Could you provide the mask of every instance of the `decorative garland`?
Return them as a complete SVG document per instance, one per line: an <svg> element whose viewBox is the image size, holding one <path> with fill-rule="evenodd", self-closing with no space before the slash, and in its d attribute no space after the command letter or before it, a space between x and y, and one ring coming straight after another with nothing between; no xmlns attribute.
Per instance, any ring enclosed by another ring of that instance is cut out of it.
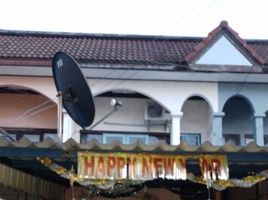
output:
<svg viewBox="0 0 268 200"><path fill-rule="evenodd" d="M143 187L143 181L122 180L118 181L112 180L104 180L100 179L92 180L85 180L78 177L75 173L73 168L68 170L57 164L52 162L49 158L37 158L37 160L62 177L69 180L71 185L71 187L75 181L81 185L88 187L95 187L100 194L109 196L110 192L110 196L115 196L111 194L114 191L118 191L121 186L121 191L124 186L124 190L130 193L135 192L139 190ZM230 187L237 187L248 188L264 180L268 180L268 169L254 175L247 176L241 179L218 180L209 182L209 186L218 191L224 190ZM203 184L208 186L208 182L202 177L190 173L187 175L187 179L195 183ZM109 191L107 192L104 191Z"/></svg>
<svg viewBox="0 0 268 200"><path fill-rule="evenodd" d="M226 189L230 187L234 187L249 188L258 183L264 180L268 179L268 170L265 170L261 172L254 175L247 176L241 179L237 179L221 180L217 180L210 183L212 188L218 191L221 191ZM204 177L199 177L194 175L190 173L190 174L187 175L187 179L193 182L201 184L207 185L207 181L202 178Z"/></svg>

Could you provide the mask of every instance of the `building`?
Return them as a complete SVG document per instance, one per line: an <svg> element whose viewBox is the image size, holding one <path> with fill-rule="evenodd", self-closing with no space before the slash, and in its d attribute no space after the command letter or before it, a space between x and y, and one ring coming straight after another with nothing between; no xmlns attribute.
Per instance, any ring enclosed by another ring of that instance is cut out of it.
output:
<svg viewBox="0 0 268 200"><path fill-rule="evenodd" d="M253 141L267 153L268 139L268 78L267 74L268 40L247 40L243 39L224 21L205 38L189 37L99 35L59 33L0 31L0 126L8 132L16 140L20 140L23 136L28 138L29 142L42 142L46 137L58 142L57 129L57 93L54 85L51 68L51 59L56 52L63 51L73 56L79 63L95 98L96 114L94 124L113 109L110 105L111 99L115 98L123 104L117 111L93 128L82 130L64 112L63 133L64 141L71 137L78 143L83 144L95 140L99 143L110 144L115 140L119 140L124 144L130 144L140 141L148 145L158 145L165 142L174 146L186 141L190 146L200 146L208 141L214 145L219 146L231 143L242 147ZM267 162L262 167L268 167Z"/></svg>

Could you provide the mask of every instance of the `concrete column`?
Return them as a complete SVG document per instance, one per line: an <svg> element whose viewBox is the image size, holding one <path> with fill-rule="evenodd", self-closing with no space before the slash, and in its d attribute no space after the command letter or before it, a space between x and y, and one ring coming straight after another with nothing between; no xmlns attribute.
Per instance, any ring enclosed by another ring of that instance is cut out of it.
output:
<svg viewBox="0 0 268 200"><path fill-rule="evenodd" d="M66 111L63 111L63 134L62 139L63 141L61 142L65 142L70 138L72 138L75 131L74 129L75 125L73 121L70 117Z"/></svg>
<svg viewBox="0 0 268 200"><path fill-rule="evenodd" d="M182 115L182 113L178 113L180 114L171 114L172 116L171 132L170 135L170 144L173 145L179 145L180 143L180 122Z"/></svg>
<svg viewBox="0 0 268 200"><path fill-rule="evenodd" d="M213 120L212 134L211 141L213 145L223 145L224 143L224 141L222 129L222 119L225 115L225 113L223 112L217 112L219 113L215 113L213 114L213 118L212 122Z"/></svg>
<svg viewBox="0 0 268 200"><path fill-rule="evenodd" d="M263 114L255 113L254 118L255 118L254 129L253 138L254 136L254 141L255 141L257 145L262 146L264 146L264 134L263 119L265 116L265 114Z"/></svg>

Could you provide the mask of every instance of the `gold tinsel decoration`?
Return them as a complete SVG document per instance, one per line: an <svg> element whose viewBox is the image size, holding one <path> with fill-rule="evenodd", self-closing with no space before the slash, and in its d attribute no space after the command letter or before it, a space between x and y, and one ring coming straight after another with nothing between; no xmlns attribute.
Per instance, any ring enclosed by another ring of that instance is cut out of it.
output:
<svg viewBox="0 0 268 200"><path fill-rule="evenodd" d="M81 178L76 175L73 168L69 170L66 169L62 167L57 164L52 162L49 158L37 158L37 160L64 178L69 179L72 186L75 181L84 186L93 185L102 189L106 189L111 188L113 187L115 183L130 184L139 184L142 182L137 181L125 180L121 180L117 181L113 180L106 180L100 179L90 180ZM268 179L268 170L264 170L264 171L254 175L247 176L241 179L235 179L221 180L211 181L211 187L216 190L221 191L227 188L232 187L239 187L246 188L251 187L256 184L264 180ZM187 179L193 182L201 184L207 185L208 182L201 176L195 176L194 174L190 173L187 175Z"/></svg>

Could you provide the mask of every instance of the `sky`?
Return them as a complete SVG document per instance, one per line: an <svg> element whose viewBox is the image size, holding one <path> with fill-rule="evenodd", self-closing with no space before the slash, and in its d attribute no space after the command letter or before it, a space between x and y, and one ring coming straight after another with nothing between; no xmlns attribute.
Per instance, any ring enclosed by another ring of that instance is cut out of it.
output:
<svg viewBox="0 0 268 200"><path fill-rule="evenodd" d="M268 0L41 0L2 0L0 10L0 29L11 30L43 31L54 32L69 32L92 33L118 34L137 35L151 35L186 36L206 37L210 31L219 25L222 20L228 21L229 26L239 33L240 37L247 39L268 39Z"/></svg>

